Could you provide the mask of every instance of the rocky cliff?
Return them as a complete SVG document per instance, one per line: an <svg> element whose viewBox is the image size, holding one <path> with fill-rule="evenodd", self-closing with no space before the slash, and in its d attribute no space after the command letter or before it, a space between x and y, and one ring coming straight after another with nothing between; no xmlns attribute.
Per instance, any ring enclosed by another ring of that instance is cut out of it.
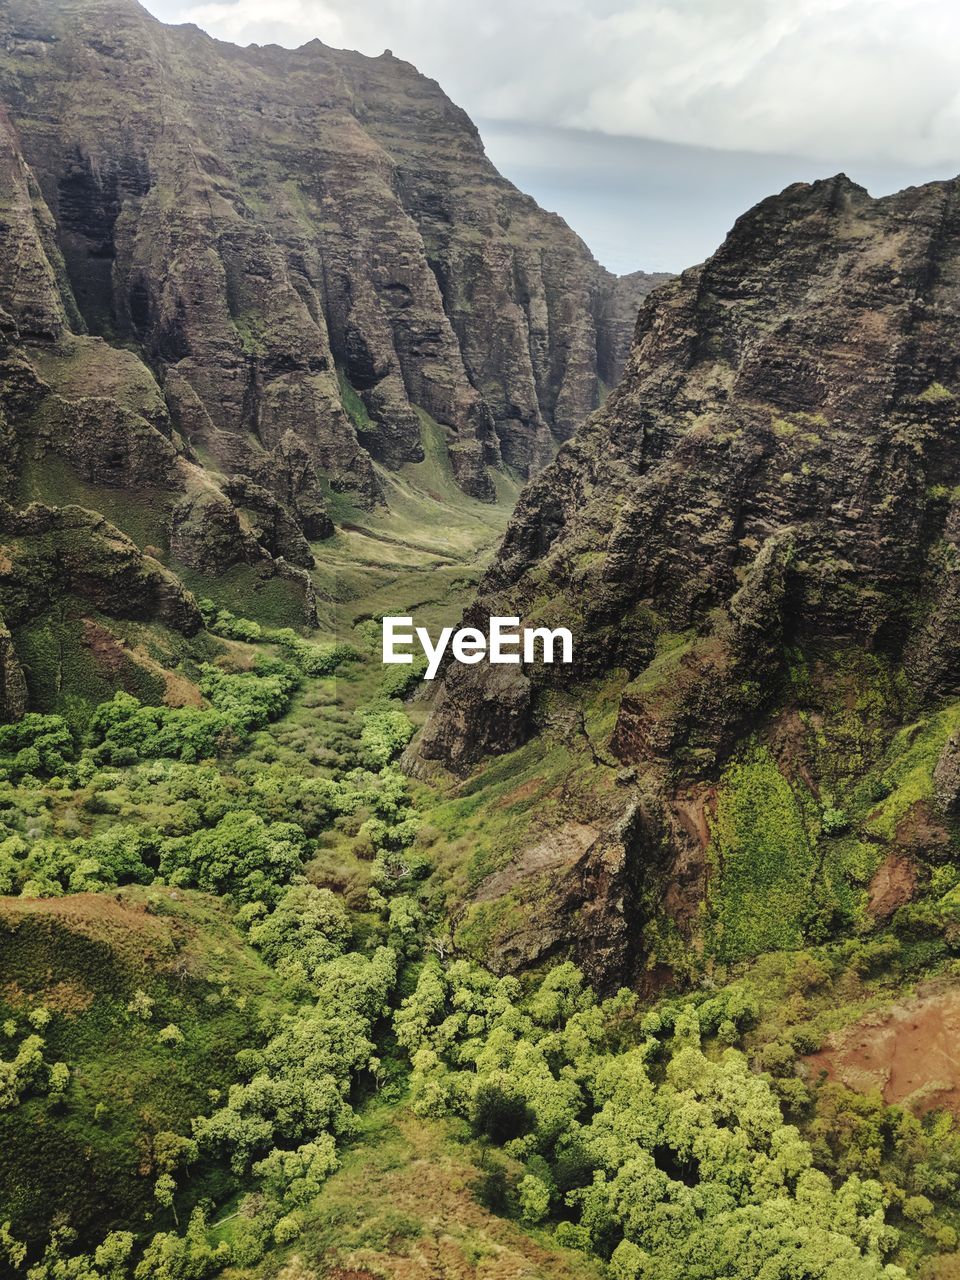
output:
<svg viewBox="0 0 960 1280"><path fill-rule="evenodd" d="M420 409L443 426L457 480L473 496L493 497L490 469L505 461L525 475L535 473L595 407L623 364L626 330L639 299L660 277L611 277L567 226L503 180L486 158L477 130L434 83L388 53L373 59L311 43L298 50L226 46L191 26L165 27L131 0L5 0L0 6L0 74L6 250L0 272L1 303L27 341L48 346L85 334L104 339L127 368L97 374L100 382L156 380L148 422L153 434L112 410L110 455L133 457L141 476L171 471L174 455L241 479L277 545L295 546L284 515L310 540L331 532L326 505L331 490L347 491L356 505L377 503L383 494L374 463L393 468L422 457ZM89 470L94 448L75 445L107 429L88 409L67 447Z"/></svg>
<svg viewBox="0 0 960 1280"><path fill-rule="evenodd" d="M960 531L960 179L877 199L843 177L789 188L742 216L715 257L660 289L643 307L625 376L605 405L525 492L471 615L521 614L527 622L571 627L577 667L449 668L418 750L460 772L557 724L556 702L573 688L584 704L600 682L616 695L603 742L591 744L601 774L619 770L617 789L603 800L601 826L640 812L607 908L634 921L619 931L639 946L643 911L673 903L671 922L683 931L710 896L709 879L722 869L723 771L751 745L771 752L790 788L783 802L818 809L877 765L898 725L920 724L960 690L957 542ZM564 894L587 882L606 855L599 844L568 863ZM804 819L797 840L815 862L822 830ZM814 899L823 882L811 879L805 890ZM536 956L539 943L527 937L525 954ZM853 754L839 761L838 741ZM842 712L857 722L841 729Z"/></svg>

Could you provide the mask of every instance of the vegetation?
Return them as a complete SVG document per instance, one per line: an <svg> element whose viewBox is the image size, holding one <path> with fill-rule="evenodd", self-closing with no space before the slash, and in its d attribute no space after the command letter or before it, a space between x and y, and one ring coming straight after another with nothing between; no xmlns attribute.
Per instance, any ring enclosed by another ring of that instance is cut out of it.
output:
<svg viewBox="0 0 960 1280"><path fill-rule="evenodd" d="M960 722L957 705L908 712L902 679L878 656L787 653L785 703L796 710L789 750L766 722L715 775L705 810L706 898L688 922L667 918L651 878L642 946L651 963L670 964L677 984L659 995L622 991L604 1000L561 955L522 983L484 965L549 902L550 872L524 880L506 873L519 848L617 798L624 779L608 752L625 671L579 691L553 691L538 706L543 736L460 783L410 781L398 763L422 716L419 669L379 665L379 617L413 607L428 626L452 622L508 502L453 513L440 428L423 416L425 459L392 480L402 536L360 565L380 516L365 512L318 551L326 629L309 637L290 627L279 594L245 617L239 576L200 601L207 631L193 643L148 651L167 676L175 658L179 706L141 686L56 700L0 731L0 1150L0 1266L33 1280L153 1280L395 1271L398 1258L437 1246L469 1275L491 1256L556 1277L824 1277L940 1276L960 1232L960 1133L950 1111L907 1106L846 1087L829 1064L831 1039L932 977L949 986L960 960L960 880L949 822L938 859L919 866L917 892L882 920L870 912L870 885L888 851L931 815L936 762ZM637 689L668 687L697 638L663 632ZM811 762L815 789L789 753Z"/></svg>
<svg viewBox="0 0 960 1280"><path fill-rule="evenodd" d="M731 767L724 777L713 830L713 848L719 880L716 896L718 954L725 959L736 959L774 949L800 946L814 891L815 858L797 797L769 754L760 751L754 757Z"/></svg>
<svg viewBox="0 0 960 1280"><path fill-rule="evenodd" d="M769 1080L752 1072L744 1055L731 1047L714 1059L703 1053L699 1014L689 1005L666 1025L654 1015L637 1020L636 999L627 991L600 1005L569 963L552 970L532 996L521 1001L518 984L459 962L447 968L428 961L414 992L396 1016L398 1040L411 1052L413 1107L424 1114L460 1113L476 1130L525 1164L517 1189L520 1214L533 1222L554 1215L561 1239L607 1258L616 1277L727 1277L750 1280L761 1274L782 1275L789 1258L790 1274L863 1277L903 1275L884 1263L898 1239L883 1217L890 1200L880 1182L853 1174L835 1184L815 1167L811 1147L784 1118ZM615 1042L625 1017L639 1021L636 1043L620 1049Z"/></svg>

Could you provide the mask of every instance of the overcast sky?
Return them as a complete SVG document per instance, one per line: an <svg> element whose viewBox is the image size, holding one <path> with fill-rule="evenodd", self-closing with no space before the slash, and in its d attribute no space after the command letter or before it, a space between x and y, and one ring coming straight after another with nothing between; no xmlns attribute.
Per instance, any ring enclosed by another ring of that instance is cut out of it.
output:
<svg viewBox="0 0 960 1280"><path fill-rule="evenodd" d="M711 253L742 209L790 182L845 171L876 194L960 172L960 4L955 0L484 0L142 0L163 21L196 23L220 39L297 46L312 38L375 55L388 47L432 77L477 121L492 158L507 176L570 222L605 264L615 270L683 268Z"/></svg>

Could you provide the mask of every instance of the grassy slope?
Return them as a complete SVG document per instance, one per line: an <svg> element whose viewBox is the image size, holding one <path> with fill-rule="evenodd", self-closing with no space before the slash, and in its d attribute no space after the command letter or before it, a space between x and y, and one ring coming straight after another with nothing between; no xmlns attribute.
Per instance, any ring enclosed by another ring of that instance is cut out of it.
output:
<svg viewBox="0 0 960 1280"><path fill-rule="evenodd" d="M424 1120L395 1105L374 1103L365 1111L359 1136L306 1214L304 1236L288 1252L286 1263L291 1272L363 1280L389 1276L398 1280L464 1280L481 1275L487 1280L593 1280L604 1273L600 1264L555 1244L547 1232L527 1229L488 1210L480 1201L482 1185L491 1168L490 1158L459 1123ZM281 1260L273 1256L254 1275L275 1276ZM510 1165L498 1155L497 1164Z"/></svg>
<svg viewBox="0 0 960 1280"><path fill-rule="evenodd" d="M230 912L221 902L196 893L157 888L128 888L107 894L79 894L57 899L0 899L0 1023L13 1020L17 1040L30 1031L28 1013L43 1006L54 1015L44 1032L46 1060L68 1062L72 1080L64 1103L30 1095L16 1110L0 1111L0 1197L20 1238L43 1237L45 1215L60 1213L78 1229L123 1224L153 1211L150 1140L159 1130L185 1131L191 1117L209 1106L208 1090L225 1088L235 1077L234 1053L256 1038L257 1008L281 999L274 974L231 926ZM135 1016L127 1007L139 989L155 1001L150 1019ZM172 1023L184 1034L180 1045L162 1044L157 1032Z"/></svg>
<svg viewBox="0 0 960 1280"><path fill-rule="evenodd" d="M504 530L520 487L516 479L503 473L497 476L497 503L488 505L465 496L455 485L445 447L443 428L422 412L424 462L406 465L399 473L378 469L390 507L362 513L351 507L344 495L333 495L334 516L340 526L334 537L312 547L318 563L314 577L320 601L321 626L346 638L357 620L393 613L414 612L418 624L431 628L457 620Z"/></svg>

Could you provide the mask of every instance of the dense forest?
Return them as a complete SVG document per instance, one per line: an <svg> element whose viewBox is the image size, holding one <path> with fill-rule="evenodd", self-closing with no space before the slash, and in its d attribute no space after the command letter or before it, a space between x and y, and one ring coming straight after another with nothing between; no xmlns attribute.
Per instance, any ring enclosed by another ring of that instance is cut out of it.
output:
<svg viewBox="0 0 960 1280"><path fill-rule="evenodd" d="M418 672L378 665L376 628L360 623L356 645L321 643L202 602L209 645L226 640L219 658L192 666L205 705L169 708L120 692L85 717L33 712L1 730L3 753L3 1092L5 1253L31 1276L207 1277L226 1267L275 1271L283 1258L338 1240L323 1185L376 1122L393 1124L408 1110L441 1128L443 1142L477 1165L471 1193L489 1215L503 1215L557 1248L607 1260L614 1276L902 1275L889 1261L953 1248L960 1137L947 1111L920 1116L795 1067L820 1048L825 1034L946 957L942 944L923 940L952 899L949 875L924 910L883 936L782 950L655 1000L625 988L603 999L568 960L525 979L492 975L470 933L450 938L444 845L469 825L470 797L448 798L403 777L396 759L415 730L405 701ZM359 1248L393 1254L421 1226L359 1203L346 1226ZM718 835L774 822L760 763L737 766L740 813L720 813ZM522 822L523 800L503 809Z"/></svg>

